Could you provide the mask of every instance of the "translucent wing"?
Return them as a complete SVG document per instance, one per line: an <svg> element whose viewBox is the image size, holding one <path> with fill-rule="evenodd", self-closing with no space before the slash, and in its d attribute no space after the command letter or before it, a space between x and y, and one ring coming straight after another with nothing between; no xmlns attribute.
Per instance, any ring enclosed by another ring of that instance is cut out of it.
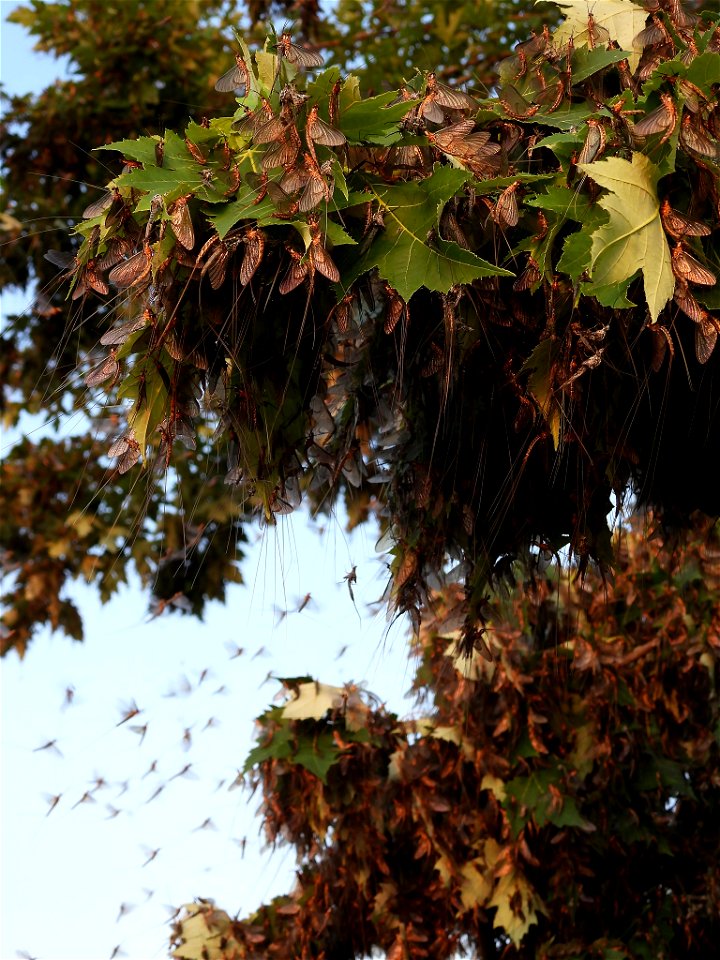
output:
<svg viewBox="0 0 720 960"><path fill-rule="evenodd" d="M293 43L288 33L283 33L279 39L278 44L278 54L286 59L295 66L302 69L311 68L317 68L323 66L324 62L323 58L320 53L312 49L306 47L302 47Z"/></svg>
<svg viewBox="0 0 720 960"><path fill-rule="evenodd" d="M219 92L230 92L237 91L237 96L242 97L246 97L249 85L249 72L244 60L239 54L236 54L236 63L215 83L215 90Z"/></svg>
<svg viewBox="0 0 720 960"><path fill-rule="evenodd" d="M184 247L190 251L195 245L195 238L192 220L188 206L188 202L190 194L177 200L170 209L169 214L172 227L178 242Z"/></svg>

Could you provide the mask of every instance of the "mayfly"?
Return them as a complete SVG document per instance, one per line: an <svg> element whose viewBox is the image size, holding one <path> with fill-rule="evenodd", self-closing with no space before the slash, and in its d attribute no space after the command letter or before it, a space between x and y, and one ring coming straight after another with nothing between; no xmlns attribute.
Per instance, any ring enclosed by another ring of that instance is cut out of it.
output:
<svg viewBox="0 0 720 960"><path fill-rule="evenodd" d="M409 312L405 301L395 290L385 281L384 286L386 297L386 309L384 327L385 334L392 334L399 321L404 317L409 320Z"/></svg>
<svg viewBox="0 0 720 960"><path fill-rule="evenodd" d="M288 246L287 249L292 261L284 278L280 284L279 291L282 294L287 294L299 286L307 278L309 271L308 262L304 259L302 254L294 248Z"/></svg>
<svg viewBox="0 0 720 960"><path fill-rule="evenodd" d="M420 113L432 119L422 107L428 100L447 110L477 110L477 101L467 94L447 86L439 81L434 73L429 73L426 78L425 99L420 106Z"/></svg>
<svg viewBox="0 0 720 960"><path fill-rule="evenodd" d="M107 331L100 339L100 344L107 346L117 346L126 342L132 334L141 330L151 323L154 323L155 318L151 310L147 309L139 317L125 322L119 326Z"/></svg>
<svg viewBox="0 0 720 960"><path fill-rule="evenodd" d="M592 118L586 121L588 129L584 143L577 160L578 165L592 162L601 157L604 151L606 143L606 135L604 127L600 121Z"/></svg>
<svg viewBox="0 0 720 960"><path fill-rule="evenodd" d="M187 137L185 137L185 144L188 151L195 160L201 165L207 165L207 159L197 145Z"/></svg>
<svg viewBox="0 0 720 960"><path fill-rule="evenodd" d="M310 69L322 67L324 63L323 57L315 50L293 43L289 33L283 32L279 38L277 44L277 52L279 57L285 59L299 69Z"/></svg>
<svg viewBox="0 0 720 960"><path fill-rule="evenodd" d="M306 123L305 131L308 147L311 153L316 160L314 145L316 143L329 147L336 146L340 146L346 143L346 137L341 131L325 123L318 115L318 106L314 105L308 113Z"/></svg>
<svg viewBox="0 0 720 960"><path fill-rule="evenodd" d="M703 223L692 219L672 208L668 199L664 197L660 209L660 215L665 232L674 239L679 239L685 236L709 236L712 228Z"/></svg>
<svg viewBox="0 0 720 960"><path fill-rule="evenodd" d="M631 127L631 132L634 136L644 138L653 134L662 133L660 144L665 143L671 136L674 131L677 121L677 109L673 98L670 94L664 93L660 95L661 106L652 111Z"/></svg>
<svg viewBox="0 0 720 960"><path fill-rule="evenodd" d="M695 329L695 348L697 360L701 364L705 364L710 358L716 346L718 335L718 328L712 318L708 315L703 315L696 324Z"/></svg>
<svg viewBox="0 0 720 960"><path fill-rule="evenodd" d="M519 218L519 210L516 195L517 190L521 183L520 181L515 181L503 190L498 199L492 213L492 218L501 228L506 227L513 227L517 225Z"/></svg>
<svg viewBox="0 0 720 960"><path fill-rule="evenodd" d="M308 153L305 157L305 165L307 173L307 180L299 202L299 210L306 213L312 210L322 202L329 202L332 198L334 191L334 179L332 175L332 160L327 160L319 167L313 156Z"/></svg>
<svg viewBox="0 0 720 960"><path fill-rule="evenodd" d="M119 474L122 475L131 469L138 461L141 455L140 446L133 436L124 436L115 441L108 450L108 456L112 459L117 459L117 469Z"/></svg>
<svg viewBox="0 0 720 960"><path fill-rule="evenodd" d="M716 276L685 250L680 242L672 249L672 269L676 276L688 282L700 285L712 286L716 285Z"/></svg>
<svg viewBox="0 0 720 960"><path fill-rule="evenodd" d="M265 247L265 237L261 230L254 228L248 228L245 232L243 239L245 245L245 249L240 271L240 283L244 286L248 284L254 275L262 260Z"/></svg>
<svg viewBox="0 0 720 960"><path fill-rule="evenodd" d="M136 286L146 279L150 273L152 257L152 249L147 245L128 259L121 262L112 269L108 276L109 282L118 288L130 288Z"/></svg>
<svg viewBox="0 0 720 960"><path fill-rule="evenodd" d="M85 378L85 382L88 387L95 387L109 380L115 381L119 375L120 367L115 355L115 351L112 351L110 355L100 364L88 373Z"/></svg>
<svg viewBox="0 0 720 960"><path fill-rule="evenodd" d="M235 91L237 96L241 98L246 97L250 83L250 76L248 68L243 58L240 54L235 54L235 64L224 74L218 79L215 85L215 90L222 93L226 93Z"/></svg>
<svg viewBox="0 0 720 960"><path fill-rule="evenodd" d="M308 256L312 268L333 282L337 283L340 279L340 274L338 269L324 247L322 235L317 225L317 221L314 222L310 221L311 241L308 251Z"/></svg>
<svg viewBox="0 0 720 960"><path fill-rule="evenodd" d="M720 158L720 144L716 141L710 139L708 132L695 116L690 113L686 113L682 120L680 130L680 139L684 147L697 154L715 159Z"/></svg>
<svg viewBox="0 0 720 960"><path fill-rule="evenodd" d="M168 211L173 231L179 243L189 251L195 246L195 238L192 220L188 206L188 202L192 196L192 193L181 197L172 204Z"/></svg>
<svg viewBox="0 0 720 960"><path fill-rule="evenodd" d="M531 103L516 90L511 84L502 88L499 100L506 114L513 119L518 120L525 120L530 118L536 114L539 109L539 105Z"/></svg>

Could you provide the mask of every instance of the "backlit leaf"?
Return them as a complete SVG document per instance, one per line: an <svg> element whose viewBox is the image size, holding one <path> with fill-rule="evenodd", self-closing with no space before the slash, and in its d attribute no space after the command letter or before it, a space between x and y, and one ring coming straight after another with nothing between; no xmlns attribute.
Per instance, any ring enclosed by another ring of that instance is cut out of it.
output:
<svg viewBox="0 0 720 960"><path fill-rule="evenodd" d="M648 158L639 153L633 153L632 163L619 157L614 157L579 166L598 184L610 192L599 200L599 204L609 215L609 220L592 233L592 281L601 287L616 284L631 277L639 267L643 273L645 294L652 320L657 320L658 315L672 296L675 284L670 252L660 217L660 209L656 186L659 170Z"/></svg>

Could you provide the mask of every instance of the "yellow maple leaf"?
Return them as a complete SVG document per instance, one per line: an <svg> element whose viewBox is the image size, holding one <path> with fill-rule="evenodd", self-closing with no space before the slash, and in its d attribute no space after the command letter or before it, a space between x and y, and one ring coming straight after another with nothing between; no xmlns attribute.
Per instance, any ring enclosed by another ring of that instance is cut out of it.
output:
<svg viewBox="0 0 720 960"><path fill-rule="evenodd" d="M495 928L501 927L511 939L517 948L530 927L537 922L537 911L545 912L544 906L524 877L520 874L512 872L500 878L488 906L497 908L493 923Z"/></svg>
<svg viewBox="0 0 720 960"><path fill-rule="evenodd" d="M647 11L629 0L596 0L592 3L587 0L554 0L566 15L566 19L554 33L554 39L557 44L565 44L572 38L575 47L592 46L596 41L590 39L589 18L591 13L596 25L608 32L610 39L616 41L621 49L627 53L630 70L634 72L639 62L641 54L641 48L634 45L634 39L644 29L647 16Z"/></svg>

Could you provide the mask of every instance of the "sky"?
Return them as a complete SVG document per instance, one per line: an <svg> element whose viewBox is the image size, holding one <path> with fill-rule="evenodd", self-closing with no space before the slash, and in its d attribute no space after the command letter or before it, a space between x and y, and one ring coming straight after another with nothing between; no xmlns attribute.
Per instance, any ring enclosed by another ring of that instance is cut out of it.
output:
<svg viewBox="0 0 720 960"><path fill-rule="evenodd" d="M101 960L115 956L141 960L167 956L170 911L195 897L211 897L230 913L247 914L269 898L291 889L294 865L292 849L268 850L257 813L260 798L240 788L229 789L253 744L253 719L269 706L281 687L273 677L308 674L329 684L362 683L403 716L413 711L404 694L411 682L404 623L389 626L379 600L388 579L384 558L375 552L375 530L346 535L342 518L323 519L324 530L300 511L272 528L250 530L252 545L243 564L245 586L229 586L227 605L210 604L203 623L174 613L149 621L146 597L134 582L103 608L93 590L76 582L69 591L81 610L87 639L81 644L43 630L21 662L13 652L0 665L1 898L0 960L29 956L44 960ZM36 91L67 74L67 63L32 52L32 42L21 28L3 22L17 3L1 0L1 80L10 92ZM32 297L3 296L2 316L22 310ZM343 576L356 564L358 579L353 605ZM126 723L119 723L133 704L141 711ZM15 436L6 430L1 447L7 451ZM60 432L78 428L68 421ZM310 603L298 610L309 592Z"/></svg>

